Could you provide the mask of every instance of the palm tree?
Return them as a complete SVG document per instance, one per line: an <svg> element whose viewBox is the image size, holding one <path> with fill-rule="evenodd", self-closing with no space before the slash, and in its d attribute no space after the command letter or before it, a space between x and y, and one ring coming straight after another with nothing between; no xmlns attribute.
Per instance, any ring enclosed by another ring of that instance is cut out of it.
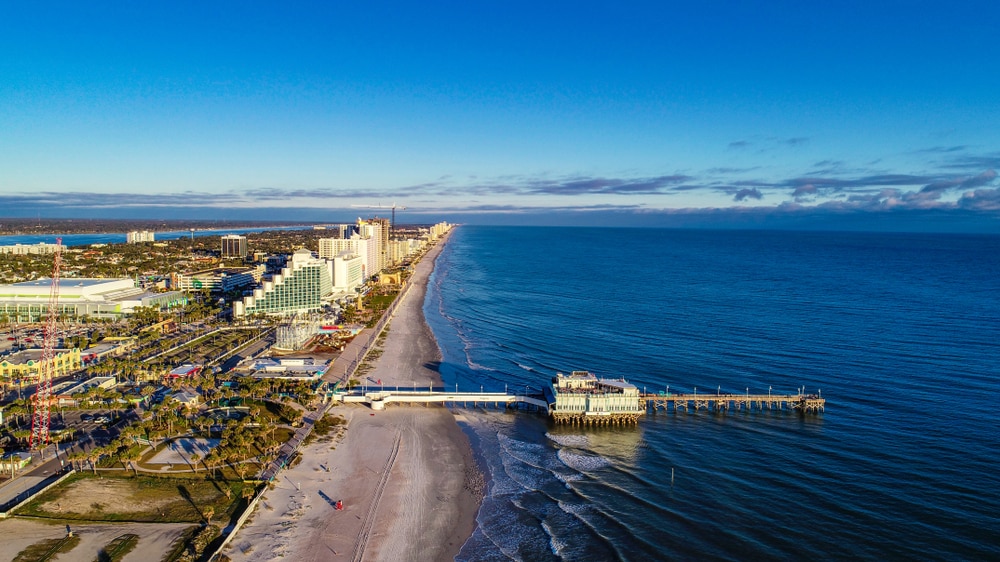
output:
<svg viewBox="0 0 1000 562"><path fill-rule="evenodd" d="M131 465L135 475L138 476L138 473L136 463L139 460L140 456L139 452L133 447L126 446L120 453L119 457L126 469Z"/></svg>
<svg viewBox="0 0 1000 562"><path fill-rule="evenodd" d="M86 454L86 460L90 463L92 468L95 475L97 474L96 469L96 465L102 457L106 455L107 453L104 447L92 447Z"/></svg>
<svg viewBox="0 0 1000 562"><path fill-rule="evenodd" d="M83 461L87 459L87 454L82 451L74 451L67 456L68 460L70 461L71 465L74 470L80 470Z"/></svg>
<svg viewBox="0 0 1000 562"><path fill-rule="evenodd" d="M212 471L213 477L217 474L215 470L220 463L224 461L218 452L218 447L217 447L207 454L203 460L203 462L208 470Z"/></svg>

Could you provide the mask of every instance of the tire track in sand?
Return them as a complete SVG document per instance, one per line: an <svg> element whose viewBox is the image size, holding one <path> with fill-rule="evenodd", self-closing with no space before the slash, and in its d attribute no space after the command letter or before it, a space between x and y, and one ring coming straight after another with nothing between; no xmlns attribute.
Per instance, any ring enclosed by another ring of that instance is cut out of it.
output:
<svg viewBox="0 0 1000 562"><path fill-rule="evenodd" d="M357 536L355 544L353 561L358 562L362 561L367 543L371 534L380 501L387 484L390 472L396 459L399 449L401 438L401 432L397 431L390 454L383 468L380 479L376 487L368 513Z"/></svg>

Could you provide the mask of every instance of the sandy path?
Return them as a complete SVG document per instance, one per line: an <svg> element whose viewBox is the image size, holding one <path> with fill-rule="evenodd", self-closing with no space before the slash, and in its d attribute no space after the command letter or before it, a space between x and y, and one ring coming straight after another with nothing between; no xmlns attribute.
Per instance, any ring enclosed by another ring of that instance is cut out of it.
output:
<svg viewBox="0 0 1000 562"><path fill-rule="evenodd" d="M474 528L482 492L482 478L472 458L469 442L447 408L395 405L377 414L364 406L343 406L330 411L349 419L348 429L341 443L314 443L302 450L303 461L281 473L248 524L237 535L225 553L235 561L262 561L280 558L308 561L333 560L452 560ZM436 368L441 355L422 314L424 291L440 245L418 264L411 288L392 320L383 353L368 376L387 385L441 384ZM344 511L334 510L336 500L344 501Z"/></svg>
<svg viewBox="0 0 1000 562"><path fill-rule="evenodd" d="M72 525L73 532L81 537L81 541L72 551L60 555L56 558L61 562L91 562L97 559L99 551L117 537L132 532L140 537L136 547L124 558L124 562L139 562L161 560L174 541L178 539L184 530L193 524L187 523L170 524L150 523L110 523L108 524L88 524ZM45 540L63 538L66 534L66 525L55 525L23 519L14 518L0 521L0 535L3 539L0 543L0 560L11 560L22 550L33 544Z"/></svg>

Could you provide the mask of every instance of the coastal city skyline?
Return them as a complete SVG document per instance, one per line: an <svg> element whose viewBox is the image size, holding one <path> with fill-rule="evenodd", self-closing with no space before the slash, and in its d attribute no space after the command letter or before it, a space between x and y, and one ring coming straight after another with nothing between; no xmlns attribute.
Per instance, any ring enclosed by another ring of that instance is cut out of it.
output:
<svg viewBox="0 0 1000 562"><path fill-rule="evenodd" d="M119 6L112 10L67 3L41 10L25 5L5 8L0 67L0 199L8 216L260 220L342 220L370 212L354 205L406 206L398 220L412 223L563 224L663 226L764 226L831 229L997 231L1000 214L995 73L990 73L997 50L988 26L997 10L992 4L847 3L823 8L783 2L766 6L719 2L694 5L488 4L439 6L302 4L292 7L225 5Z"/></svg>

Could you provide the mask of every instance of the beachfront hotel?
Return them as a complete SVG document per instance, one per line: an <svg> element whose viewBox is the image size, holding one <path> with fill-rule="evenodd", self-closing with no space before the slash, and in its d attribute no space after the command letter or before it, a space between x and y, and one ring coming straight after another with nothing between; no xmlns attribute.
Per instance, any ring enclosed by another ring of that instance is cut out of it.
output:
<svg viewBox="0 0 1000 562"><path fill-rule="evenodd" d="M281 315L290 315L321 310L323 306L333 295L333 265L329 260L315 258L310 250L302 248L293 254L288 265L269 281L264 281L262 285L254 290L253 295L233 303L233 316L238 317L256 314Z"/></svg>
<svg viewBox="0 0 1000 562"><path fill-rule="evenodd" d="M360 257L362 282L375 273L373 269L377 263L378 249L373 240L356 235L350 239L324 238L318 240L319 248L319 257L325 259L332 260L339 256L347 254Z"/></svg>
<svg viewBox="0 0 1000 562"><path fill-rule="evenodd" d="M59 282L59 292L57 306L60 315L71 318L118 319L131 313L138 307L170 308L187 304L187 297L179 291L156 293L137 288L132 278L105 279L85 278L61 278ZM12 322L38 322L48 313L48 303L52 289L52 279L44 278L37 280L0 286L0 317Z"/></svg>

